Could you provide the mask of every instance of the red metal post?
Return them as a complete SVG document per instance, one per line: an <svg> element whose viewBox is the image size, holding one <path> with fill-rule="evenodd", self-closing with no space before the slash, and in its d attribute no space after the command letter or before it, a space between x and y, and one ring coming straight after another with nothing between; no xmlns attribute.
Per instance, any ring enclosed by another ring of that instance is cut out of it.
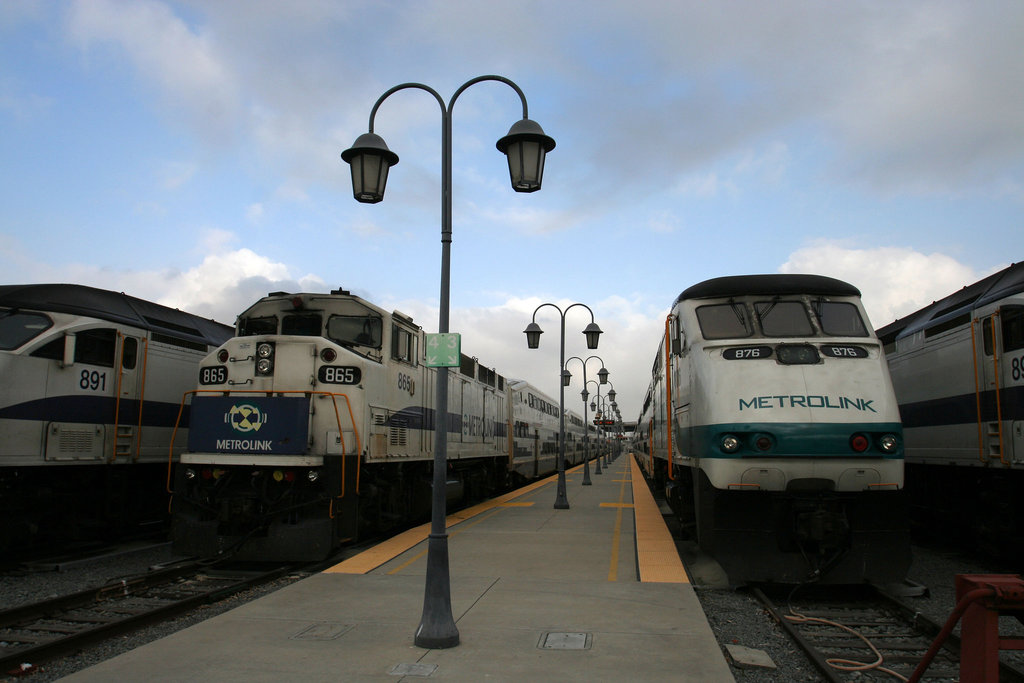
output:
<svg viewBox="0 0 1024 683"><path fill-rule="evenodd" d="M1024 649L1024 639L999 636L999 617L1001 612L1024 610L1024 579L1019 575L958 575L954 578L958 604L971 592L991 592L986 596L970 601L962 616L960 679L961 683L999 683L998 657L1000 649Z"/></svg>

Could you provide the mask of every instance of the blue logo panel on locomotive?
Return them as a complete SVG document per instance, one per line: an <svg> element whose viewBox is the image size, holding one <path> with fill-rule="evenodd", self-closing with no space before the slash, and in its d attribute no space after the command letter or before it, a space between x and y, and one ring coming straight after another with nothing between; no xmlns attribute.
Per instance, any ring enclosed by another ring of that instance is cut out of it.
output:
<svg viewBox="0 0 1024 683"><path fill-rule="evenodd" d="M197 396L192 403L189 436L189 452L283 454L304 454L308 448L309 397L213 396Z"/></svg>

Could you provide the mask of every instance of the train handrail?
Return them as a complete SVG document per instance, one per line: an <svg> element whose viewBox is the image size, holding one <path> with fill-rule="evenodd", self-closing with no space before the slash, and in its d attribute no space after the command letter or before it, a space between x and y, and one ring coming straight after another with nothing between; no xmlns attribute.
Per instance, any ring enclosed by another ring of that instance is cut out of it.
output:
<svg viewBox="0 0 1024 683"><path fill-rule="evenodd" d="M647 447L649 458L651 476L654 476L654 439L653 435L654 429L654 421L653 417L648 421Z"/></svg>
<svg viewBox="0 0 1024 683"><path fill-rule="evenodd" d="M117 379L115 389L115 412L113 426L112 452L107 462L112 465L117 459L118 432L120 413L121 390L124 372L124 364L125 342L128 337L119 330L115 330L116 338L120 340L121 353L119 359L115 358L117 373ZM138 422L137 429L133 435L135 445L134 454L131 459L137 463L140 457L142 425L142 415L145 390L145 378L148 356L148 338L143 337L144 343L141 384L138 397Z"/></svg>
<svg viewBox="0 0 1024 683"><path fill-rule="evenodd" d="M984 443L982 427L979 377L977 344L975 326L979 323L983 324L981 318L976 318L972 320L971 329L972 355L975 389L978 441L978 453L979 461L987 464L987 460L984 454Z"/></svg>
<svg viewBox="0 0 1024 683"><path fill-rule="evenodd" d="M674 455L672 441L672 434L674 426L674 417L672 405L672 398L671 351L670 324L675 315L670 313L666 318L665 327L665 354L666 374L665 378L666 394L666 422L668 479L674 482Z"/></svg>
<svg viewBox="0 0 1024 683"><path fill-rule="evenodd" d="M146 384L146 376L148 364L148 337L143 337L143 357L141 382L139 399L138 420L138 430L136 436L136 447L133 461L137 463L140 457L142 429L142 416Z"/></svg>
<svg viewBox="0 0 1024 683"><path fill-rule="evenodd" d="M362 450L358 427L355 422L350 399L347 394L331 392L298 390L268 391L208 389L195 389L183 393L169 447L166 486L167 493L172 494L171 482L173 467L173 454L174 444L187 397L202 393L210 394L229 395L235 393L254 394L263 393L268 395L295 394L326 396L331 396L337 422L342 453L342 494L336 498L343 498L346 490L346 476L345 459L347 455L336 398L340 396L345 400L348 409L350 420L356 439L356 482L355 493L358 494L361 482L361 461L360 454Z"/></svg>
<svg viewBox="0 0 1024 683"><path fill-rule="evenodd" d="M996 403L996 416L999 460L1004 465L1009 466L1010 462L1006 459L1001 407L1001 395L999 380L999 351L998 336L996 332L996 319L1001 315L1001 307L989 315L974 319L971 326L971 330L977 417L979 458L982 463L987 463L988 459L984 453L983 423L982 419L980 394L981 392L977 359L978 355L975 328L975 324L980 322L983 327L985 320L992 320L992 347L993 379Z"/></svg>
<svg viewBox="0 0 1024 683"><path fill-rule="evenodd" d="M993 377L995 386L996 406L997 429L999 444L999 458L1001 463L1008 466L1010 464L1006 459L1005 454L1001 408L1001 403L998 362L999 362L999 339L1002 335L996 335L996 319L1000 317L1001 313L1001 306L990 316L993 320L992 328L993 332Z"/></svg>

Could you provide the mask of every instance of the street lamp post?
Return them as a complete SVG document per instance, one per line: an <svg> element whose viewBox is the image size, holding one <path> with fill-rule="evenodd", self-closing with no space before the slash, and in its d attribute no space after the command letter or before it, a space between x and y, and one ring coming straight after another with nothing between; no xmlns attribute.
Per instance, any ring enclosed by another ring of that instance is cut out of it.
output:
<svg viewBox="0 0 1024 683"><path fill-rule="evenodd" d="M374 119L379 106L393 93L410 88L423 90L432 95L440 106L442 118L442 204L441 227L442 259L441 263L439 333L449 333L450 273L450 247L452 239L452 110L456 100L468 87L483 81L500 81L514 89L522 102L522 119L512 125L507 135L498 140L496 147L507 156L512 188L519 193L540 190L546 153L555 147L555 141L546 135L538 124L528 118L528 107L524 93L514 82L502 76L485 75L471 79L457 89L447 104L435 90L421 83L405 83L393 87L379 97L370 112L368 132L359 136L352 147L341 153L342 160L350 164L354 198L363 203L376 203L382 200L389 168L398 164L398 156L389 150L383 139L374 133ZM438 367L437 372L434 418L434 451L431 531L429 536L423 614L415 635L415 645L426 648L447 648L459 645L459 633L455 625L451 609L447 536L445 523L448 411L448 367Z"/></svg>
<svg viewBox="0 0 1024 683"><path fill-rule="evenodd" d="M586 366L587 362L593 359L597 359L601 362L602 366L598 373L601 383L607 383L608 372L604 365L604 361L599 356L591 355L585 360L577 356L572 357L565 361L563 370L563 374L569 374L568 367L569 362L573 360L579 360L583 369L583 387L582 394L584 409L585 456L584 459L584 474L582 485L587 486L592 485L589 468L590 453L589 424L587 412L587 377ZM598 464L597 474L601 473L600 468L600 464Z"/></svg>
<svg viewBox="0 0 1024 683"><path fill-rule="evenodd" d="M587 381L584 389L581 393L584 403L584 410L586 411L587 407L587 403L589 396L586 386L592 383L597 385L597 395L600 395L600 385L598 381L592 380ZM603 458L600 451L595 459L595 474L602 475L602 462ZM600 434L601 430L597 429L597 433ZM596 419L596 411L595 413L595 421ZM599 424L594 426L599 427Z"/></svg>
<svg viewBox="0 0 1024 683"><path fill-rule="evenodd" d="M591 409L595 409L601 413L603 420L609 416L613 416L617 419L621 419L617 404L614 399L616 395L613 384L608 382L612 387L606 396L601 396L599 391L594 402L591 403ZM604 456L606 466L610 466L611 462L610 445ZM602 424L602 436L604 439L604 427Z"/></svg>
<svg viewBox="0 0 1024 683"><path fill-rule="evenodd" d="M587 347L592 350L597 348L601 331L599 327L594 321L593 311L583 303L574 303L568 306L564 311L554 303L544 303L537 307L534 312L530 323L524 331L527 336L528 346L531 350L539 347L540 335L544 332L535 321L537 312L548 305L554 308L559 312L561 320L560 333L560 355L559 364L561 381L559 388L559 452L557 462L558 478L556 500L554 504L554 509L568 509L569 505L566 494L565 463L564 393L564 389L568 384L571 377L565 369L565 317L569 310L577 306L585 307L591 316L591 322L583 331L587 341Z"/></svg>

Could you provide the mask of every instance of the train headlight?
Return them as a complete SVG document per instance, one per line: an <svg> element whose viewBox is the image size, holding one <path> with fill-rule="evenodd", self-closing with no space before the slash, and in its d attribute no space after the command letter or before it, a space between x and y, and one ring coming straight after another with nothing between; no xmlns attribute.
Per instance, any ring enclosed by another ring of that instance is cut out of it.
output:
<svg viewBox="0 0 1024 683"><path fill-rule="evenodd" d="M729 453L734 453L739 450L741 443L739 439L733 435L729 434L722 437L721 442L721 447L724 452Z"/></svg>
<svg viewBox="0 0 1024 683"><path fill-rule="evenodd" d="M307 473L307 480L311 483L315 483L319 478L319 472L316 470L309 470Z"/></svg>
<svg viewBox="0 0 1024 683"><path fill-rule="evenodd" d="M195 479L197 475L196 471L191 468L187 468L184 473L185 479L190 481Z"/></svg>
<svg viewBox="0 0 1024 683"><path fill-rule="evenodd" d="M320 357L322 361L329 363L333 362L337 358L337 354L335 350L331 348L323 348L320 353Z"/></svg>
<svg viewBox="0 0 1024 683"><path fill-rule="evenodd" d="M773 442L771 436L764 434L760 434L755 437L754 442L755 447L760 451L767 451L772 448Z"/></svg>
<svg viewBox="0 0 1024 683"><path fill-rule="evenodd" d="M217 356L219 363L225 363L229 360L230 356L229 352L225 349L219 349Z"/></svg>
<svg viewBox="0 0 1024 683"><path fill-rule="evenodd" d="M870 442L864 434L854 434L850 440L850 447L856 452L861 453L867 450Z"/></svg>
<svg viewBox="0 0 1024 683"><path fill-rule="evenodd" d="M897 451L899 444L899 440L894 434L886 434L878 439L878 445L881 450L886 453L891 453Z"/></svg>
<svg viewBox="0 0 1024 683"><path fill-rule="evenodd" d="M260 342L256 348L256 373L259 375L268 375L272 374L274 366L274 357L275 349L273 344L268 342Z"/></svg>

